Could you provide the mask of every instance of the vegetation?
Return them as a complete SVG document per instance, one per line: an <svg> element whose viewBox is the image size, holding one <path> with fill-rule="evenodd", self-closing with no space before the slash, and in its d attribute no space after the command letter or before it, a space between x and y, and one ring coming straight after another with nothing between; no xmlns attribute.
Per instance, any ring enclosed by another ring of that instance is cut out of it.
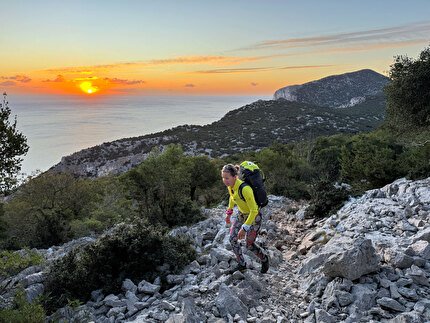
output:
<svg viewBox="0 0 430 323"><path fill-rule="evenodd" d="M391 65L390 75L391 83L387 85L385 90L387 95L387 121L390 126L396 129L402 130L406 130L410 127L430 127L430 45L420 53L419 58L413 59L406 56L397 56L394 64Z"/></svg>
<svg viewBox="0 0 430 323"><path fill-rule="evenodd" d="M2 156L0 160L0 193L7 192L17 183L16 176L21 168L21 163L23 159L19 156L25 155L29 149L26 138L22 133L17 130L17 121L16 116L13 122L9 121L10 117L11 111L6 100L6 94L5 92L3 102L0 106L0 155Z"/></svg>
<svg viewBox="0 0 430 323"><path fill-rule="evenodd" d="M206 126L183 125L161 132L133 138L126 138L87 149L66 158L66 164L82 164L90 162L99 165L104 164L106 161L129 155L130 151L134 154L145 154L150 152L157 146L165 146L169 144L180 144L184 151L193 150L196 154L209 155L214 158L221 158L241 152L256 150L267 148L267 144L275 141L281 143L309 141L321 136L328 136L336 134L353 134L361 132L367 133L375 129L383 123L385 110L385 96L380 94L367 97L365 102L349 108L337 109L316 106L308 104L288 101L282 99L265 101L260 100L229 112L220 120ZM124 146L128 149L119 148Z"/></svg>
<svg viewBox="0 0 430 323"><path fill-rule="evenodd" d="M270 148L260 151L255 154L255 159L267 178L265 184L266 189L272 194L286 196L295 199L300 199L309 198L306 182L309 183L314 174L314 170L306 161L305 157L299 152L297 144L288 144L286 145L275 143Z"/></svg>
<svg viewBox="0 0 430 323"><path fill-rule="evenodd" d="M124 278L128 278L137 283L143 279L151 281L158 275L154 270L157 266L168 264L172 271L178 271L195 259L195 251L190 247L190 242L184 239L170 237L163 227L151 225L147 220L137 220L132 224L123 224L116 227L113 233L103 236L94 243L83 248L73 250L54 264L45 282L45 286L51 297L46 307L52 310L67 304L67 299L77 299L81 301L88 301L91 291L102 288L105 293L119 293Z"/></svg>
<svg viewBox="0 0 430 323"><path fill-rule="evenodd" d="M195 201L196 191L199 189L203 190L212 186L220 181L218 167L205 156L195 157L186 157L179 146L169 145L162 154L159 150L156 150L136 168L125 174L122 178L129 190L131 198L137 201L139 206L139 213L140 217L147 218L152 223L161 224L170 227L193 223L202 219L202 215Z"/></svg>
<svg viewBox="0 0 430 323"><path fill-rule="evenodd" d="M15 295L12 307L11 309L4 309L0 310L0 322L8 322L31 323L44 323L46 316L45 311L40 302L36 300L32 305L27 300L22 290L18 290Z"/></svg>
<svg viewBox="0 0 430 323"><path fill-rule="evenodd" d="M371 134L366 135L360 134L353 137L342 146L340 161L342 179L360 190L364 190L382 186L390 182L395 179L404 175L398 160L403 151L402 147L394 143L393 138L389 141L384 138L379 138L375 135Z"/></svg>
<svg viewBox="0 0 430 323"><path fill-rule="evenodd" d="M187 240L172 238L167 234L172 227L191 224L204 218L199 207L216 205L228 196L220 178L220 170L224 164L251 160L257 162L265 175L267 193L309 200L308 216L322 218L336 211L350 195L361 194L364 190L380 187L400 177L416 179L430 176L430 119L428 77L429 49L425 49L417 60L402 57L397 59L390 73L392 83L387 87L388 121L381 126L385 102L383 97L375 96L358 107L334 110L284 101L260 101L228 113L222 120L207 127L185 126L163 132L159 144L139 166L122 175L112 175L96 179L76 178L69 174L46 173L30 179L15 192L12 199L0 207L0 247L9 250L30 247L46 248L85 235L101 235L96 243L74 250L53 264L46 282L46 290L52 296L45 306L50 312L68 303L68 299L85 302L92 290L102 288L108 293L118 292L123 279L129 278L137 282L143 279L151 281L162 274L153 269L166 263L172 271L179 270L195 258L195 253ZM40 263L41 259L27 249L24 254L3 251L0 256L0 276L12 276L28 265ZM39 318L29 316L30 308L36 315L43 314L38 304L26 304L18 293L14 308L0 312L0 321L12 313L26 323L27 316L38 322ZM192 142L200 153L211 151L216 160L204 156L188 156L177 143L184 143L184 150ZM154 146L140 139L132 142L132 149L142 152ZM331 120L336 126L328 127L321 119ZM287 142L286 138L293 133L297 134ZM111 233L101 236L106 229L111 229ZM273 143L269 148L265 148L269 139ZM360 118L368 119L360 124Z"/></svg>
<svg viewBox="0 0 430 323"><path fill-rule="evenodd" d="M43 257L38 253L34 251L27 249L13 252L12 251L4 250L0 252L0 277L6 278L7 277L11 277L16 275L24 269L34 265L38 265L44 263Z"/></svg>
<svg viewBox="0 0 430 323"><path fill-rule="evenodd" d="M82 219L88 216L90 204L94 198L91 188L91 183L83 179L79 179L75 180L72 176L67 174L46 173L28 181L16 194L14 199L5 206L6 216L5 218L9 225L8 232L9 238L6 245L12 248L20 248L24 246L43 248L63 243L73 238L70 226L71 219Z"/></svg>

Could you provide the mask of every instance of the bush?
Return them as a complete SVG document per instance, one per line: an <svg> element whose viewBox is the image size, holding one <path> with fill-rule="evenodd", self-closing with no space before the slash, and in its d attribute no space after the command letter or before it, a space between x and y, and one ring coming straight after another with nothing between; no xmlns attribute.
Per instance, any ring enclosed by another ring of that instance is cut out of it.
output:
<svg viewBox="0 0 430 323"><path fill-rule="evenodd" d="M4 205L6 226L2 225L0 209L0 235L2 228L6 227L6 231L3 237L2 247L9 249L19 249L27 246L41 248L47 248L53 245L61 244L75 238L95 232L100 232L118 223L133 217L135 211L130 200L125 199L124 189L118 178L114 176L108 176L94 180L90 179L76 179L70 174L45 173L37 177L29 179L8 203Z"/></svg>
<svg viewBox="0 0 430 323"><path fill-rule="evenodd" d="M100 220L89 218L91 219L87 218L86 219L80 220L72 220L70 224L71 229L74 238L84 237L85 236L89 236L93 233L101 233L106 228Z"/></svg>
<svg viewBox="0 0 430 323"><path fill-rule="evenodd" d="M339 178L340 174L341 168L339 160L341 156L342 147L350 137L345 135L335 135L330 137L319 137L309 144L309 150L308 159L309 163L313 166L320 177L327 177L331 181L335 181Z"/></svg>
<svg viewBox="0 0 430 323"><path fill-rule="evenodd" d="M135 199L139 204L139 212L141 217L149 219L151 223L158 223L170 227L188 224L197 222L203 218L196 202L191 199L195 199L197 190L211 187L218 182L220 176L215 164L209 161L207 157L185 157L180 146L168 145L163 153L158 150L153 151L148 158L143 161L141 165L125 174L122 178L126 186L130 193L131 198Z"/></svg>
<svg viewBox="0 0 430 323"><path fill-rule="evenodd" d="M345 187L341 186L335 186L332 182L327 179L324 179L314 183L310 187L310 204L306 212L308 217L312 217L321 218L326 217L338 211L342 207L344 202L349 199L349 192Z"/></svg>
<svg viewBox="0 0 430 323"><path fill-rule="evenodd" d="M88 217L91 203L94 198L90 181L82 179L74 179L72 175L68 174L45 173L35 178L31 179L24 185L20 189L15 196L9 203L5 205L5 219L8 224L8 236L10 240L7 245L17 244L15 247L20 248L27 246L39 248L46 248L69 241L73 236L70 230L70 221L74 219L82 219Z"/></svg>
<svg viewBox="0 0 430 323"><path fill-rule="evenodd" d="M0 310L0 322L17 323L44 323L46 318L45 311L38 301L33 302L33 304L28 303L24 294L23 290L18 290L15 295L12 309L4 309Z"/></svg>
<svg viewBox="0 0 430 323"><path fill-rule="evenodd" d="M120 176L108 175L94 180L95 191L96 193L95 199L91 205L90 218L98 221L103 224L103 228L109 228L118 223L132 219L135 215L137 210L133 205L133 200L126 198L126 188L120 178Z"/></svg>
<svg viewBox="0 0 430 323"><path fill-rule="evenodd" d="M266 189L270 194L281 195L295 199L301 199L309 197L307 186L314 174L313 170L307 161L294 150L295 146L293 145L284 145L274 143L269 149L265 149L256 153L256 162L263 171L266 177L265 186Z"/></svg>
<svg viewBox="0 0 430 323"><path fill-rule="evenodd" d="M160 226L152 226L145 220L140 220L133 224L123 224L116 227L113 233L100 238L95 242L81 249L75 249L54 263L45 281L46 290L53 297L47 307L51 310L64 306L68 299L77 299L84 302L89 299L91 291L102 288L107 293L119 293L123 279L129 278L137 283L143 279L152 280L158 275L153 271L157 266L168 263L173 271L179 270L196 258L195 252L190 246L190 241L174 238L167 235Z"/></svg>
<svg viewBox="0 0 430 323"><path fill-rule="evenodd" d="M340 163L341 165L341 173L344 180L358 190L365 190L383 186L393 181L398 178L403 176L404 172L398 159L402 151L402 147L393 143L384 138L379 138L372 134L368 135L359 134L351 138L342 148Z"/></svg>
<svg viewBox="0 0 430 323"><path fill-rule="evenodd" d="M0 277L9 277L14 276L26 268L34 265L38 265L43 263L44 261L43 257L38 253L28 249L24 249L26 250L12 252L5 250L0 253Z"/></svg>
<svg viewBox="0 0 430 323"><path fill-rule="evenodd" d="M421 146L417 147L412 147L405 151L400 157L400 162L402 167L405 171L407 177L414 180L429 177L430 175L430 142L427 143Z"/></svg>

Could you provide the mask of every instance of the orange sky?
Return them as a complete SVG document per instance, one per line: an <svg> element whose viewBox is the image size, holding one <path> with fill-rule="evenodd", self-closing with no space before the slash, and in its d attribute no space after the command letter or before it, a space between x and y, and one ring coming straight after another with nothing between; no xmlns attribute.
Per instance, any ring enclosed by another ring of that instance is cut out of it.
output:
<svg viewBox="0 0 430 323"><path fill-rule="evenodd" d="M337 0L326 2L311 0L302 3L274 0L268 4L258 1L219 1L215 3L186 0L182 3L171 1L127 1L126 5L111 1L93 1L55 2L47 0L32 2L17 0L2 5L0 66L0 90L13 94L74 94L92 96L108 94L150 94L271 95L280 87L308 82L327 76L369 68L386 75L395 55L415 57L430 43L430 22L426 14L430 11L430 1L418 0L415 6L405 6L398 0L362 1L358 4Z"/></svg>

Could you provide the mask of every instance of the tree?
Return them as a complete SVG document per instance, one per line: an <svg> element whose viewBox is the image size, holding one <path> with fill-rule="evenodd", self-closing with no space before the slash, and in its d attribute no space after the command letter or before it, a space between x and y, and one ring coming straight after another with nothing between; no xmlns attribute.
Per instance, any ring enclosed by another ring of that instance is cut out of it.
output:
<svg viewBox="0 0 430 323"><path fill-rule="evenodd" d="M4 94L3 102L0 106L0 182L0 192L7 192L17 183L16 176L21 168L21 163L23 160L20 156L25 155L29 149L26 137L16 129L17 123L16 115L13 123L9 120L11 112L10 108L8 106L8 102L6 99L7 95L5 91Z"/></svg>
<svg viewBox="0 0 430 323"><path fill-rule="evenodd" d="M138 202L140 215L150 220L151 223L159 223L171 227L196 222L201 219L201 213L194 201L191 201L191 179L190 163L184 161L185 157L181 147L170 144L163 151L156 149L136 168L123 175L122 178L130 193L130 197L134 199Z"/></svg>
<svg viewBox="0 0 430 323"><path fill-rule="evenodd" d="M355 189L362 190L366 190L381 187L403 175L401 168L399 164L398 157L402 152L402 147L384 138L380 138L373 134L359 134L354 136L342 146L340 161L342 178Z"/></svg>
<svg viewBox="0 0 430 323"><path fill-rule="evenodd" d="M44 248L63 243L69 241L73 236L70 225L71 220L82 220L89 217L92 204L95 198L95 194L92 190L92 181L83 179L76 179L70 174L59 174L52 172L47 172L30 180L26 184L22 185L12 200L4 206L5 210L5 219L8 225L8 235L7 248L21 248L25 246Z"/></svg>
<svg viewBox="0 0 430 323"><path fill-rule="evenodd" d="M393 65L392 63L389 75L392 82L385 87L385 92L387 96L387 123L397 129L406 129L412 126L425 127L430 125L430 46L420 53L419 58L415 60L405 56L397 56Z"/></svg>
<svg viewBox="0 0 430 323"><path fill-rule="evenodd" d="M190 197L192 201L196 201L196 192L198 188L203 189L208 188L212 186L217 183L220 178L220 172L214 163L206 156L187 156L182 159L182 163L183 163L190 176Z"/></svg>

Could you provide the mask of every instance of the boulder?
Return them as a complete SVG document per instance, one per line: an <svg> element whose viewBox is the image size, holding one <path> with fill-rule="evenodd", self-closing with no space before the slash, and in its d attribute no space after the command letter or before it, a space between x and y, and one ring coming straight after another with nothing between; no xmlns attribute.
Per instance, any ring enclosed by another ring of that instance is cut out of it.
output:
<svg viewBox="0 0 430 323"><path fill-rule="evenodd" d="M132 293L136 293L137 289L137 286L129 279L125 279L122 285L122 289L124 292L131 291Z"/></svg>
<svg viewBox="0 0 430 323"><path fill-rule="evenodd" d="M334 323L338 322L338 319L334 316L328 313L322 309L316 309L315 312L315 319L316 323Z"/></svg>
<svg viewBox="0 0 430 323"><path fill-rule="evenodd" d="M225 249L221 248L212 248L210 252L211 258L216 258L218 262L225 261L230 261L231 259L235 259L235 257L234 253Z"/></svg>
<svg viewBox="0 0 430 323"><path fill-rule="evenodd" d="M237 314L244 320L246 320L247 314L247 307L243 303L231 290L228 286L223 283L219 289L218 295L216 299L216 306L220 312L221 316L227 318L230 314L233 318Z"/></svg>
<svg viewBox="0 0 430 323"><path fill-rule="evenodd" d="M144 280L138 284L138 291L141 293L149 294L152 295L158 292L161 288L161 286L153 284L150 283Z"/></svg>
<svg viewBox="0 0 430 323"><path fill-rule="evenodd" d="M393 311L402 312L406 310L406 308L401 304L395 300L391 298L385 297L378 299L377 302L381 307L386 308Z"/></svg>
<svg viewBox="0 0 430 323"><path fill-rule="evenodd" d="M380 258L377 254L375 249L369 239L359 238L358 237L348 249L344 251L331 256L324 265L323 271L326 276L331 277L343 277L352 280L357 279L364 275L377 271L380 266L379 264Z"/></svg>
<svg viewBox="0 0 430 323"><path fill-rule="evenodd" d="M204 322L206 319L205 315L200 312L192 298L185 298L182 305L182 310L181 314L183 315L184 321L182 322L191 323L197 323Z"/></svg>
<svg viewBox="0 0 430 323"><path fill-rule="evenodd" d="M31 305L37 296L38 297L44 293L44 285L40 283L38 283L32 285L26 289L25 290L25 295L27 300Z"/></svg>
<svg viewBox="0 0 430 323"><path fill-rule="evenodd" d="M412 244L411 247L414 251L416 255L424 259L429 260L430 260L430 243L427 241L423 240L419 240Z"/></svg>

